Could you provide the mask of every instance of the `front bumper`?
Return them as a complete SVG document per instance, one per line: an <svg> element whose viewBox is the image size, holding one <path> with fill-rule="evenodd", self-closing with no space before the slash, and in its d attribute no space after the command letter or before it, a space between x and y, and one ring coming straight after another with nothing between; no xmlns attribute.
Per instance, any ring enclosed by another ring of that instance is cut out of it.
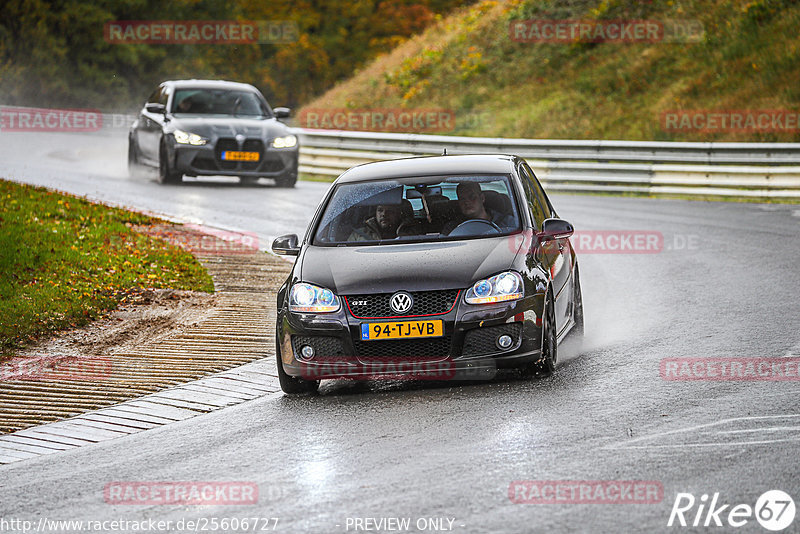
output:
<svg viewBox="0 0 800 534"><path fill-rule="evenodd" d="M268 177L296 176L298 164L298 147L287 149L276 149L269 147L264 141L248 139L242 143L230 140L221 139L201 146L186 145L173 142L170 155L175 171L190 176L209 176L214 175ZM227 150L250 151L259 152L259 161L255 162L225 161L221 159L222 152Z"/></svg>
<svg viewBox="0 0 800 534"><path fill-rule="evenodd" d="M498 368L523 366L539 359L541 354L541 316L536 313L543 308L543 294L536 294L511 303L479 306L465 304L462 299L463 291L458 297L456 307L444 314L412 319L358 318L353 316L345 305L339 312L328 314L297 314L282 310L278 325L278 342L284 370L288 375L307 379L393 377L416 379L457 379L470 380L492 378ZM360 341L361 323L413 320L418 319L442 319L444 328L444 337L413 340ZM511 335L513 342L507 350L499 349L494 341L502 334ZM303 358L300 351L303 345L312 345L316 354L310 359Z"/></svg>

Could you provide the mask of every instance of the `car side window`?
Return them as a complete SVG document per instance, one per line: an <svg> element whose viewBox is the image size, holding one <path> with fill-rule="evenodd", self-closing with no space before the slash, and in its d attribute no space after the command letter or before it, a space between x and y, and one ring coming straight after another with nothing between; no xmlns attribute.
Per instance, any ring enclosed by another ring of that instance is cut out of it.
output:
<svg viewBox="0 0 800 534"><path fill-rule="evenodd" d="M548 216L548 212L544 206L547 205L541 203L536 192L534 185L538 185L533 177L532 172L526 165L522 164L519 168L527 202L532 215L535 228L539 231L542 227L543 222Z"/></svg>
<svg viewBox="0 0 800 534"><path fill-rule="evenodd" d="M147 103L159 103L162 92L162 87L159 87L151 94L147 101Z"/></svg>
<svg viewBox="0 0 800 534"><path fill-rule="evenodd" d="M167 105L168 99L170 92L168 87L165 87L161 88L160 93L158 99L158 103L162 104L165 106Z"/></svg>
<svg viewBox="0 0 800 534"><path fill-rule="evenodd" d="M542 187L532 170L527 164L523 164L531 178L531 186L545 213L545 218L555 217L554 211Z"/></svg>

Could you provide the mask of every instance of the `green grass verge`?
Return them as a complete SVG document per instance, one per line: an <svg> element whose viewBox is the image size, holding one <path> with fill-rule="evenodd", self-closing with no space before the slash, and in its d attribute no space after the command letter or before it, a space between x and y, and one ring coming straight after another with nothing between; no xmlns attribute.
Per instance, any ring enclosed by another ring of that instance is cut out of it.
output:
<svg viewBox="0 0 800 534"><path fill-rule="evenodd" d="M504 2L481 0L455 13L366 66L297 112L342 109L449 109L455 114L455 128L448 132L426 132L489 137L698 141L800 141L800 129L737 131L668 130L661 117L666 111L777 110L797 113L800 96L800 3L789 0L693 0L665 1L601 0L511 0ZM569 43L515 42L509 35L511 24L527 20L612 21L616 20L687 21L703 26L703 33L689 42Z"/></svg>
<svg viewBox="0 0 800 534"><path fill-rule="evenodd" d="M128 295L142 290L167 288L213 292L213 283L209 275L191 254L166 242L134 232L130 226L164 222L147 216L93 203L86 200L36 187L0 180L0 357L8 355L40 336L69 327L80 326L114 308Z"/></svg>

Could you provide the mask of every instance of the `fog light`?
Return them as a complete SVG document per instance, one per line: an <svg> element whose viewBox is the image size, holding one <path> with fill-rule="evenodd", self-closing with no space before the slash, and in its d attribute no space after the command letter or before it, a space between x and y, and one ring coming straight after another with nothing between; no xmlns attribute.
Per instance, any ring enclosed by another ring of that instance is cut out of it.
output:
<svg viewBox="0 0 800 534"><path fill-rule="evenodd" d="M496 343L497 347L501 349L507 349L511 346L513 341L510 335L502 335L497 338Z"/></svg>
<svg viewBox="0 0 800 534"><path fill-rule="evenodd" d="M314 348L309 345L303 345L301 348L301 354L304 359L309 360L313 358L314 356Z"/></svg>

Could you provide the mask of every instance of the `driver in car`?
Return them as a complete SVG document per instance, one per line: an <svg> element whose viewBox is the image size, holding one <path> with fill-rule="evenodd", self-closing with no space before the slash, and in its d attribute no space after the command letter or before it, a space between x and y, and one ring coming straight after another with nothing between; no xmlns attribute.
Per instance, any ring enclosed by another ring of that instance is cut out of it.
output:
<svg viewBox="0 0 800 534"><path fill-rule="evenodd" d="M480 219L492 222L502 230L515 227L515 222L513 216L509 214L503 214L485 206L485 196L480 187L479 182L461 182L457 187L456 191L458 200L458 204L461 214L461 218L449 222L442 229L441 234L446 235L450 234L458 225L468 220Z"/></svg>
<svg viewBox="0 0 800 534"><path fill-rule="evenodd" d="M402 210L400 205L395 204L377 205L375 216L367 219L362 227L355 229L349 236L348 241L367 241L393 239L397 238L397 230L402 220Z"/></svg>
<svg viewBox="0 0 800 534"><path fill-rule="evenodd" d="M182 113L186 113L190 112L193 104L191 97L186 97L179 102L177 106L176 112Z"/></svg>

